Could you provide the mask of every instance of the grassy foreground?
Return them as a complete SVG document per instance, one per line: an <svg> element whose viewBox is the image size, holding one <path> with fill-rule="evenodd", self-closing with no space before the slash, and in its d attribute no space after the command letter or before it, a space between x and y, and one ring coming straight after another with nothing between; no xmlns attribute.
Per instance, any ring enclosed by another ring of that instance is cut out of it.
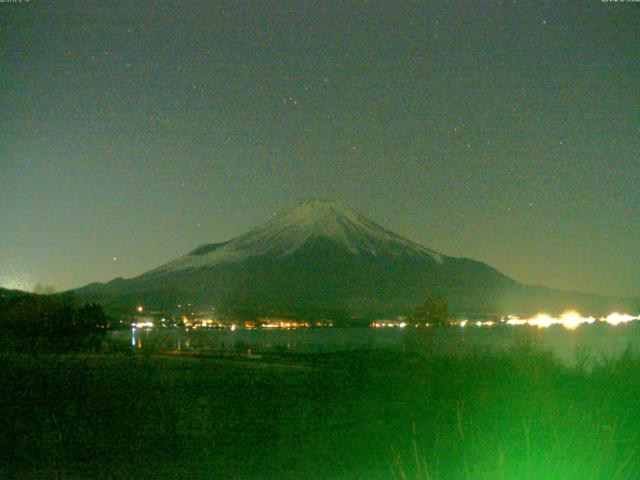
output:
<svg viewBox="0 0 640 480"><path fill-rule="evenodd" d="M450 356L421 357L383 352L365 352L278 360L277 364L261 361L143 355L4 355L0 372L0 478L263 479L519 479L640 479L640 359L631 355L603 362L591 369L563 366L546 353L524 347L506 352L465 352Z"/></svg>

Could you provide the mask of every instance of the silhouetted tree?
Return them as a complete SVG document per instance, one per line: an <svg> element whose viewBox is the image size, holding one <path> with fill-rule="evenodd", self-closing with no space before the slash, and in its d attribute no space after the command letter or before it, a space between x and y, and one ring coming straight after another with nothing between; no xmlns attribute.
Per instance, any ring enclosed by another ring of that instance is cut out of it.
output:
<svg viewBox="0 0 640 480"><path fill-rule="evenodd" d="M414 323L428 324L434 326L448 325L449 316L448 305L444 296L439 293L431 293L427 295L422 304L416 309L411 317Z"/></svg>
<svg viewBox="0 0 640 480"><path fill-rule="evenodd" d="M449 314L446 300L442 294L436 293L429 293L409 317L410 322L404 334L404 347L406 352L423 355L428 355L432 353L435 332L434 327L443 326L448 325Z"/></svg>

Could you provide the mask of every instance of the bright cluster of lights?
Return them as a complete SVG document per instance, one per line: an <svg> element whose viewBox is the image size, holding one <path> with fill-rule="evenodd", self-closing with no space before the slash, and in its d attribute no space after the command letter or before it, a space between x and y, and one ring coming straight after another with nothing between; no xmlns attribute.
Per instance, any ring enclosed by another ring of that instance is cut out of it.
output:
<svg viewBox="0 0 640 480"><path fill-rule="evenodd" d="M497 323L493 321L475 321L477 322L472 322L478 327L489 327L493 326ZM468 320L462 320L459 322L459 326L464 327L472 323Z"/></svg>
<svg viewBox="0 0 640 480"><path fill-rule="evenodd" d="M229 329L231 332L242 329L251 330L259 328L270 329L291 329L319 327L333 327L333 321L324 319L311 322L298 320L278 319L271 319L265 318L255 321L249 320L239 324L234 323L232 324L223 322L213 318L193 318L183 315L179 320L175 320L172 324L173 327L184 327L188 330L207 329L213 328L218 329ZM155 326L150 317L137 316L137 321L131 323L130 325L133 330L140 329L151 329ZM166 328L167 319L163 317L160 321L160 326ZM143 307L137 307L138 312ZM120 319L120 323L125 322Z"/></svg>
<svg viewBox="0 0 640 480"><path fill-rule="evenodd" d="M154 324L152 322L148 321L144 322L140 322L130 324L132 328L136 328L140 329L145 328L153 328L154 326Z"/></svg>
<svg viewBox="0 0 640 480"><path fill-rule="evenodd" d="M202 328L225 328L225 325L215 319L207 318L192 319L191 321L187 316L183 316L181 320L183 325L186 327L195 329Z"/></svg>
<svg viewBox="0 0 640 480"><path fill-rule="evenodd" d="M640 320L640 315L635 317L627 314L621 314L614 312L604 319L608 324L615 326L621 324L625 324L632 321L636 320Z"/></svg>
<svg viewBox="0 0 640 480"><path fill-rule="evenodd" d="M273 320L266 323L261 323L262 328L269 329L289 329L306 328L310 328L311 324L309 322L305 322L282 320Z"/></svg>
<svg viewBox="0 0 640 480"><path fill-rule="evenodd" d="M397 321L390 320L386 321L375 321L370 324L372 328L405 328L408 324L404 321Z"/></svg>
<svg viewBox="0 0 640 480"><path fill-rule="evenodd" d="M591 317L584 317L575 311L567 311L559 317L554 317L542 313L528 319L523 319L511 316L505 321L509 325L525 325L534 326L540 328L547 328L553 325L560 325L569 330L574 330L583 324L592 324L596 322L605 322L614 326L627 323L636 320L640 320L640 316L633 316L626 314L622 314L615 312L605 317L598 319Z"/></svg>

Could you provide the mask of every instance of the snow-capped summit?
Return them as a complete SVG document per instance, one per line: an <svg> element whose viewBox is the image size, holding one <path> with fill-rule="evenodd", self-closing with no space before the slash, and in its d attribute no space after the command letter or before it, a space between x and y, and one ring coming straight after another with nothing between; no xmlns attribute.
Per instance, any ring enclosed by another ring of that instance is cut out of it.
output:
<svg viewBox="0 0 640 480"><path fill-rule="evenodd" d="M381 255L429 257L433 261L442 262L442 255L404 238L378 225L337 200L313 199L304 202L246 233L227 242L200 246L191 252L148 273L156 274L187 269L212 267L224 263L232 262L251 257L267 255L287 256L299 250L309 243L319 239L331 242L355 255Z"/></svg>

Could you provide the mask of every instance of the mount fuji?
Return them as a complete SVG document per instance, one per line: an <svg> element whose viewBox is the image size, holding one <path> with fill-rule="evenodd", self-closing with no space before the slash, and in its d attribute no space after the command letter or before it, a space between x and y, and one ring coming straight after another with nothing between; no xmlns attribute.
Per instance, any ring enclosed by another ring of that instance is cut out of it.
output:
<svg viewBox="0 0 640 480"><path fill-rule="evenodd" d="M73 291L81 299L99 302L112 311L128 311L140 304L167 311L175 311L177 305L189 305L192 310L212 310L246 318L276 315L294 317L368 318L408 314L431 292L443 293L454 315L483 316L490 314L531 313L542 310L552 313L569 308L580 308L586 313L608 313L612 308L626 305L625 300L523 285L485 264L471 259L446 256L402 237L378 225L340 202L325 200L309 200L240 236L225 242L205 244L176 259L131 279L119 278L105 284L95 283Z"/></svg>
<svg viewBox="0 0 640 480"><path fill-rule="evenodd" d="M228 242L204 245L185 255L146 274L150 276L189 269L209 268L219 265L268 255L275 257L286 258L306 249L320 240L330 243L337 249L355 256L372 257L384 256L401 257L409 256L442 263L442 255L403 238L385 229L338 202L322 200L311 200L301 204L288 212L253 230Z"/></svg>

